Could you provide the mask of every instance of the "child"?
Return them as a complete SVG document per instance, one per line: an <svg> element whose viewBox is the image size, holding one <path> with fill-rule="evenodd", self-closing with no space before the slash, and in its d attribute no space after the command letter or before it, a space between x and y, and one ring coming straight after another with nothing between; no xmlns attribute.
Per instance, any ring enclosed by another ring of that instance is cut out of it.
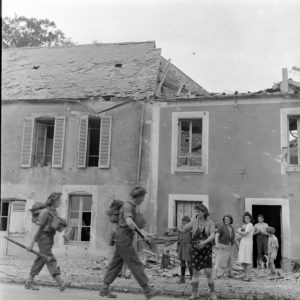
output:
<svg viewBox="0 0 300 300"><path fill-rule="evenodd" d="M276 270L274 262L277 256L277 254L279 247L278 240L276 236L274 235L275 231L275 228L271 227L268 227L266 230L269 236L268 243L268 250L269 266L271 270L271 275L275 275L276 274Z"/></svg>
<svg viewBox="0 0 300 300"><path fill-rule="evenodd" d="M192 278L193 272L193 271L191 263L192 243L191 245L192 239L192 235L191 231L185 233L179 232L178 233L178 241L177 245L178 259L180 260L181 264L181 275L180 279L178 283L180 284L185 283L185 278L186 264L187 264L191 278ZM181 228L185 228L183 227L190 222L190 218L188 216L184 216L182 219Z"/></svg>

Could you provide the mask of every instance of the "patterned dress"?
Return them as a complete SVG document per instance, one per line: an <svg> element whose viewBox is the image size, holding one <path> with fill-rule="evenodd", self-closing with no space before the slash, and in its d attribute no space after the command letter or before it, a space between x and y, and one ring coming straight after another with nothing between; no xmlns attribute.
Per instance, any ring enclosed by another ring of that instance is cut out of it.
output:
<svg viewBox="0 0 300 300"><path fill-rule="evenodd" d="M195 248L196 244L208 238L207 234L205 232L205 225L202 230L198 228L192 239L192 247L193 245L192 254L192 267L198 271L205 268L212 268L212 243L210 242L205 245L204 248L200 249Z"/></svg>

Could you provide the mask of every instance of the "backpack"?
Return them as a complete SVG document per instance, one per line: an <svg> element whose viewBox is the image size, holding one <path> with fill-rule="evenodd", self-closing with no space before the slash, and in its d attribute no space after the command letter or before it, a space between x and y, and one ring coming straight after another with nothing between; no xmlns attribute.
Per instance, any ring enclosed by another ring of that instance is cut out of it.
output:
<svg viewBox="0 0 300 300"><path fill-rule="evenodd" d="M107 216L108 216L111 223L118 223L120 211L125 201L114 199L109 208L106 212ZM140 213L136 213L136 217L135 215L134 221L139 228L142 229L146 224L146 220L142 214Z"/></svg>
<svg viewBox="0 0 300 300"><path fill-rule="evenodd" d="M31 209L28 210L31 211L32 219L32 223L36 224L38 218L41 210L46 208L47 206L46 207L45 203L41 202L38 202L34 203Z"/></svg>
<svg viewBox="0 0 300 300"><path fill-rule="evenodd" d="M109 208L106 212L107 216L108 216L111 223L118 223L119 216L120 210L124 203L124 201L116 199L115 198L109 207Z"/></svg>
<svg viewBox="0 0 300 300"><path fill-rule="evenodd" d="M51 228L56 231L58 231L60 232L64 230L67 225L67 224L66 220L63 219L49 212L49 213L52 217ZM31 211L32 219L32 223L36 224L37 221L40 214L41 210L46 208L48 206L44 203L40 202L35 202L37 203L34 203L31 209L28 210Z"/></svg>

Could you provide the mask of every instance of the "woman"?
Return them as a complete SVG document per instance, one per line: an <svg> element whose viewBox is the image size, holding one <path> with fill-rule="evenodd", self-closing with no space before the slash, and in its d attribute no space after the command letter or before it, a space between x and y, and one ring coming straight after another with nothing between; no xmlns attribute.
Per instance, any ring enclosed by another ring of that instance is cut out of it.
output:
<svg viewBox="0 0 300 300"><path fill-rule="evenodd" d="M243 218L244 225L240 228L237 229L237 232L241 238L240 244L239 245L238 260L242 265L244 272L244 276L243 280L245 281L249 281L251 280L250 273L252 265L253 242L253 237L254 231L253 220L252 216L249 212L245 212Z"/></svg>
<svg viewBox="0 0 300 300"><path fill-rule="evenodd" d="M185 232L192 231L192 265L193 269L192 286L192 294L189 300L196 300L199 281L200 270L204 269L207 279L208 284L210 291L209 299L213 300L217 299L214 288L214 282L212 268L212 242L215 237L215 227L213 222L207 218L209 214L206 206L198 203L195 207L195 212L196 216L183 228L178 228L178 232Z"/></svg>
<svg viewBox="0 0 300 300"><path fill-rule="evenodd" d="M57 226L56 222L52 222L58 218L56 209L60 206L61 202L61 193L51 193L45 203L47 207L41 211L36 222L37 226L35 229L31 243L27 248L28 251L32 250L35 242L38 241L39 252L46 255L51 257L51 261L45 261L43 258L39 257L36 258L31 269L29 277L25 282L25 288L28 289L37 290L38 288L33 283L34 277L40 273L45 264L46 264L49 271L52 276L56 281L60 287L60 291L64 291L71 283L62 280L60 274L60 269L57 265L57 261L52 252L52 248L54 243L54 237L57 230L59 230ZM61 219L65 224L67 223Z"/></svg>
<svg viewBox="0 0 300 300"><path fill-rule="evenodd" d="M215 240L217 252L217 256L215 266L215 276L218 270L222 268L222 274L220 275L225 275L226 273L229 278L233 277L232 273L233 251L233 246L235 239L235 234L234 229L232 225L233 223L233 219L231 215L225 215L223 218L223 225L219 226L216 233Z"/></svg>

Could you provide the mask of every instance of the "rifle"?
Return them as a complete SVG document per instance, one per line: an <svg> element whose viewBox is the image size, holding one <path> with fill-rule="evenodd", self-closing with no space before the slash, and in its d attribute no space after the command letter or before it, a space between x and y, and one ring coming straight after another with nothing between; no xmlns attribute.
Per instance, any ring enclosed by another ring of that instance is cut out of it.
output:
<svg viewBox="0 0 300 300"><path fill-rule="evenodd" d="M28 251L32 253L33 253L42 258L46 261L49 262L54 258L50 256L48 256L46 255L32 249L32 250ZM4 237L4 238L13 243L17 245L22 248L26 249L28 248L24 245L10 238L6 237Z"/></svg>
<svg viewBox="0 0 300 300"><path fill-rule="evenodd" d="M157 252L156 242L155 244L154 239L151 240L147 239L143 232L137 227L135 227L135 230L137 233L148 246L152 252L157 253L158 251Z"/></svg>

